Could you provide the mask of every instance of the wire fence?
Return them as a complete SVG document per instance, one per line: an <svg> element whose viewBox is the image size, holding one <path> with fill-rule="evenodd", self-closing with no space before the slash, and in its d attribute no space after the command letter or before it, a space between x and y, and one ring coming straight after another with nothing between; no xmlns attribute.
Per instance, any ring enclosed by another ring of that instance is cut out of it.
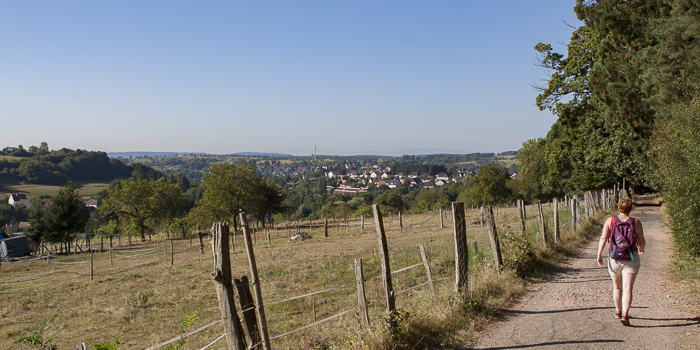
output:
<svg viewBox="0 0 700 350"><path fill-rule="evenodd" d="M102 252L85 246L82 253L54 256L2 265L0 276L0 333L0 348L13 348L12 341L45 322L44 339L65 349L79 343L94 344L111 341L121 333L123 348L157 348L183 341L192 349L225 348L218 298L212 283L213 258L208 237L202 255L197 239L180 239L142 243L132 241L132 249L121 247ZM387 300L376 228L372 218L356 217L346 220L280 224L255 230L254 247L270 338L276 347L295 347L312 344L321 334L351 334L357 330L360 317L354 259L361 259L369 320L371 324L386 319ZM414 306L416 298L431 298L431 286L440 294L453 293L457 268L454 217L449 209L436 212L409 215L393 214L383 218L394 297L397 309L409 309ZM492 268L495 263L487 220L481 208L465 209L464 229L469 255L469 274L473 275L477 269ZM520 208L512 206L494 208L493 217L507 255L508 238L521 231ZM231 235L231 272L234 277L250 274L241 234ZM525 234L530 244L545 246L544 239L541 235L537 203L525 206ZM569 201L563 200L557 206L562 238L572 232L573 224ZM552 236L554 228L553 203L544 203L542 209L547 232ZM303 240L290 240L290 236L298 232L305 233ZM189 315L195 315L195 322L186 325L183 321ZM586 206L576 209L576 215L586 215ZM421 245L428 262L422 259Z"/></svg>

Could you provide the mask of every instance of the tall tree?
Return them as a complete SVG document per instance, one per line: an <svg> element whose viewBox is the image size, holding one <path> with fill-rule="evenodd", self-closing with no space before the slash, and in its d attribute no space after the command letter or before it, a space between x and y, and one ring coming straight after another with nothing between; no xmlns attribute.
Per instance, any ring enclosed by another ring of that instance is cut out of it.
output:
<svg viewBox="0 0 700 350"><path fill-rule="evenodd" d="M50 225L59 238L65 241L69 239L69 235L83 230L89 217L89 214L85 203L81 198L77 190L70 180L67 185L58 191L57 195L54 198L48 213Z"/></svg>
<svg viewBox="0 0 700 350"><path fill-rule="evenodd" d="M50 206L47 212L39 203L35 204L30 212L29 222L31 225L28 231L29 238L37 242L44 240L51 242L60 242L70 240L70 235L84 230L86 224L89 218L89 214L86 206L74 184L69 181L67 185L59 190L56 196L52 200Z"/></svg>
<svg viewBox="0 0 700 350"><path fill-rule="evenodd" d="M29 239L37 243L41 242L43 240L50 242L58 242L60 241L50 225L48 212L40 205L34 205L30 211L28 221L30 225L25 231L25 233Z"/></svg>
<svg viewBox="0 0 700 350"><path fill-rule="evenodd" d="M474 186L471 190L473 203L484 205L503 203L507 201L512 197L512 193L507 183L510 179L509 173L505 167L485 165L481 167L474 179Z"/></svg>
<svg viewBox="0 0 700 350"><path fill-rule="evenodd" d="M228 163L218 163L211 166L208 173L203 177L204 194L199 204L206 213L215 220L228 220L232 218L234 222L234 228L237 221L237 211L252 213L266 199L261 189L263 182L261 177L256 174L256 166L249 162L244 161L236 165Z"/></svg>
<svg viewBox="0 0 700 350"><path fill-rule="evenodd" d="M141 240L145 241L146 232L164 220L168 215L181 209L184 205L184 197L180 188L175 184L169 183L165 177L157 180L131 178L121 182L118 187L109 192L98 210L105 214L116 213L122 221L127 222L140 234Z"/></svg>

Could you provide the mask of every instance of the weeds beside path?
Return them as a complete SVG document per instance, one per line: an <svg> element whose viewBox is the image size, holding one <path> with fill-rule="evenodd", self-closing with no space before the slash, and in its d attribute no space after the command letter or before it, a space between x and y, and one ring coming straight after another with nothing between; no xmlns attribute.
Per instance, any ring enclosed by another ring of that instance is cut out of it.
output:
<svg viewBox="0 0 700 350"><path fill-rule="evenodd" d="M534 292L527 296L517 305L500 313L501 319L489 333L462 349L514 349L518 348L597 349L673 349L696 348L700 341L700 322L698 306L684 295L673 282L668 270L671 236L663 226L659 207L641 207L631 214L638 217L644 225L647 242L646 252L642 257L642 266L635 285L631 322L633 327L624 327L614 318L611 292L612 284L606 268L598 268L595 259L598 239L593 239L571 262L564 270L545 283L536 286Z"/></svg>

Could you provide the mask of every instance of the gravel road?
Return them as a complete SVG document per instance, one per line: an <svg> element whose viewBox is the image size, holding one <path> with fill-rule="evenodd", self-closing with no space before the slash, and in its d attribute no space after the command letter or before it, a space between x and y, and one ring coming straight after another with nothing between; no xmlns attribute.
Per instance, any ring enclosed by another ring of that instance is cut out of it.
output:
<svg viewBox="0 0 700 350"><path fill-rule="evenodd" d="M631 327L625 327L613 317L612 284L607 269L598 267L595 261L597 245L597 239L590 243L564 270L549 281L535 286L533 291L518 304L511 309L503 311L498 322L474 343L466 346L461 349L700 349L700 309L674 284L668 271L670 235L663 225L660 207L638 207L630 214L640 219L644 227L647 242L645 254L641 258L641 269L635 284L631 314Z"/></svg>

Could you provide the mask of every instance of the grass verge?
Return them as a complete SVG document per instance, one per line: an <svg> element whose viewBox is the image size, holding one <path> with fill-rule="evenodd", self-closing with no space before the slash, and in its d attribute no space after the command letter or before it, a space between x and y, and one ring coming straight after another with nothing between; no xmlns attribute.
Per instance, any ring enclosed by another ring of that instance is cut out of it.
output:
<svg viewBox="0 0 700 350"><path fill-rule="evenodd" d="M415 298L410 310L418 310L414 314L400 309L396 318L398 326L392 331L388 325L388 321L358 334L348 347L368 350L391 349L399 350L408 349L457 348L473 340L497 314L499 310L510 306L528 291L530 285L548 280L571 260L583 246L599 235L603 223L609 213L602 212L593 216L574 233L560 239L556 245L550 245L548 249L531 246L518 263L505 270L498 277L494 269L484 268L485 264L476 264L476 269L470 272L470 292L463 295L443 291L441 299L435 300L427 293L424 298ZM328 348L323 345L316 348Z"/></svg>

